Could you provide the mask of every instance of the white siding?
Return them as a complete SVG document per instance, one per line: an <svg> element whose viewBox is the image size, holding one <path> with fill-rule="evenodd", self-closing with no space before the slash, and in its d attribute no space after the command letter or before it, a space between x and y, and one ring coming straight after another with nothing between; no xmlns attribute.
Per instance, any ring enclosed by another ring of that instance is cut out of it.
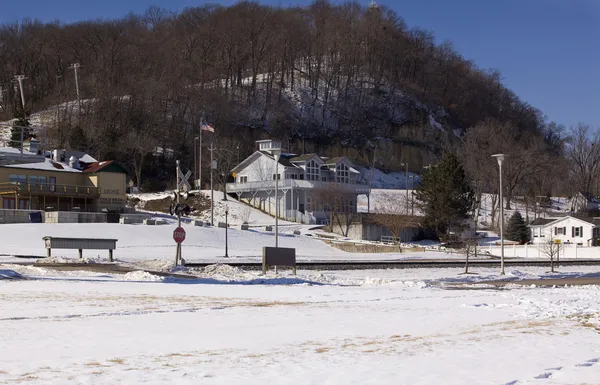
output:
<svg viewBox="0 0 600 385"><path fill-rule="evenodd" d="M574 243L582 243L587 246L588 240L592 239L594 226L590 223L571 217L565 217L565 218L557 222L550 223L543 228L543 237L539 237L540 231L534 228L538 236L533 238L534 243L542 243L547 242L552 239L558 239L563 243L567 242ZM561 233L561 228L562 230L565 233Z"/></svg>
<svg viewBox="0 0 600 385"><path fill-rule="evenodd" d="M273 180L273 175L276 169L274 160L263 154L262 153L260 157L259 157L246 167L238 172L236 176L236 182L240 183L241 176L246 176L248 182L262 181L269 180ZM284 166L279 165L279 173L283 173Z"/></svg>

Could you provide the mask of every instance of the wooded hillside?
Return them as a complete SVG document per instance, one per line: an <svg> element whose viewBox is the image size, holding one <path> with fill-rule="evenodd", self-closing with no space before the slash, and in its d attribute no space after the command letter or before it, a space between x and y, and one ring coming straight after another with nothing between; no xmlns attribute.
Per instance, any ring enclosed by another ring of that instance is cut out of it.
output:
<svg viewBox="0 0 600 385"><path fill-rule="evenodd" d="M216 145L228 150L221 153L223 168L254 150L254 140L271 136L279 138L294 152L319 151L332 156L346 154L365 163L372 162L372 149L377 145L379 166L394 167L405 161L417 172L424 164L434 163L445 147L457 147L464 132L490 119L510 126L521 135L548 141L558 127L547 123L541 113L502 85L499 72L482 70L454 50L451 43L434 44L434 36L425 30L409 29L399 15L383 6L366 8L354 3L336 6L323 0L304 8L276 8L245 1L230 7L214 5L186 9L177 15L154 6L141 16L132 14L118 20L87 21L73 24L29 22L0 25L0 120L12 119L21 101L13 76L23 73L27 78L24 82L27 111L31 113L59 105L51 110L48 133L55 146L85 150L100 158L114 158L131 169L147 169L147 177L167 181L171 159L147 157L157 147L173 150L186 167L193 168L193 144L202 116L217 129ZM79 63L80 106L74 102L77 98L72 63Z"/></svg>

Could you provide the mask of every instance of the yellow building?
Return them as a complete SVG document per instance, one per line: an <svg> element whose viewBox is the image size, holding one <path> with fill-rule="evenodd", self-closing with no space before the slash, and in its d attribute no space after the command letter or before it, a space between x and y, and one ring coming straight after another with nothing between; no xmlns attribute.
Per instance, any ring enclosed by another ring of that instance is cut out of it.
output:
<svg viewBox="0 0 600 385"><path fill-rule="evenodd" d="M88 212L109 211L119 211L125 207L126 201L126 171L120 166L112 161L95 162L81 166L73 157L68 164L47 159L43 162L0 166L0 196L3 209L47 210L68 211L76 210Z"/></svg>

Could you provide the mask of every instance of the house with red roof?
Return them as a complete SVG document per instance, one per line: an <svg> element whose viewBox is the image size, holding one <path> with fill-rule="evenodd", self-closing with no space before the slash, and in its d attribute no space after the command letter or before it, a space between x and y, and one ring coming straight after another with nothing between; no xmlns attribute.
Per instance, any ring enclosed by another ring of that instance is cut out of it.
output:
<svg viewBox="0 0 600 385"><path fill-rule="evenodd" d="M126 200L126 170L113 161L98 161L85 154L71 154L64 151L53 151L51 157L39 162L0 165L0 201L2 209L97 212L106 211L121 211L125 208Z"/></svg>

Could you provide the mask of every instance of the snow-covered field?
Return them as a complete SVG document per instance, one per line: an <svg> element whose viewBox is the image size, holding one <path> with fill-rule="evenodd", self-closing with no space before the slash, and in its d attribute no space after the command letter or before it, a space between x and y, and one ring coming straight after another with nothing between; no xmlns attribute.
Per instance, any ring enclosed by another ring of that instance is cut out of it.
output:
<svg viewBox="0 0 600 385"><path fill-rule="evenodd" d="M597 384L600 377L599 286L556 288L522 287L512 285L504 289L470 286L449 288L451 282L494 278L495 270L478 269L480 276L457 276L461 269L430 269L336 272L299 272L298 277L270 275L262 278L257 272L242 272L226 266L212 266L198 273L198 280L167 279L140 272L121 274L52 271L29 266L0 265L0 383L59 384L344 384ZM540 268L509 272L509 279L538 276ZM572 275L595 271L590 266Z"/></svg>
<svg viewBox="0 0 600 385"><path fill-rule="evenodd" d="M175 243L172 236L176 223L155 226L110 224L44 224L1 224L0 262L14 261L13 256L45 256L43 236L87 238L107 238L118 239L117 246L114 255L115 259L122 261L129 261L159 259L174 259L175 251ZM208 260L218 262L230 260L261 260L263 246L275 246L275 237L273 232L266 232L261 229L251 229L245 232L237 228L228 228L228 249L229 259L224 259L225 247L225 229L216 227L212 228L183 225L186 232L186 238L183 244L183 257L187 262ZM292 231L302 225L291 225L290 227L282 226L279 238L279 247L296 247L298 260L367 260L456 258L456 256L440 252L390 253L378 254L348 253L332 247L320 240L306 235L295 236ZM109 252L100 250L83 250L84 258L107 260ZM57 249L52 251L52 256L63 257L77 257L78 250Z"/></svg>

